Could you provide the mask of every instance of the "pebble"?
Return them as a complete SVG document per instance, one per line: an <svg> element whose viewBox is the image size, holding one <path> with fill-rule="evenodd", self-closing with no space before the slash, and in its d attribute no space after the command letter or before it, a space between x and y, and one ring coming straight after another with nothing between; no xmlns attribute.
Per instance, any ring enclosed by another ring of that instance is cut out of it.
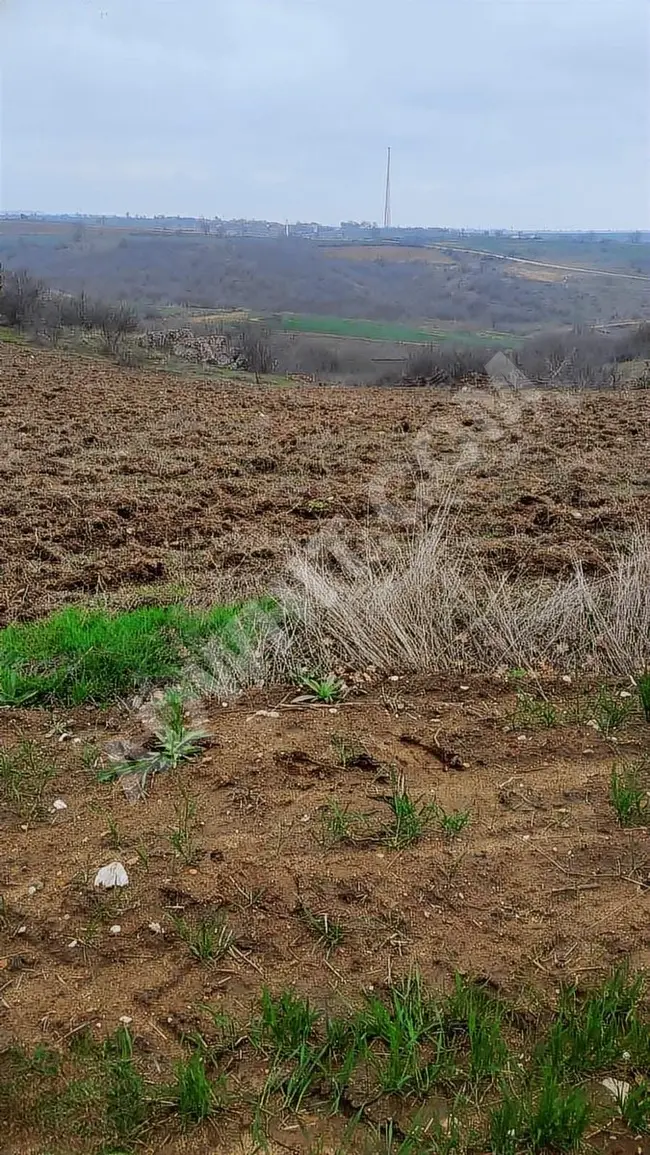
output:
<svg viewBox="0 0 650 1155"><path fill-rule="evenodd" d="M126 1025L130 1025L133 1021L132 1017L124 1015L119 1018L120 1023Z"/></svg>
<svg viewBox="0 0 650 1155"><path fill-rule="evenodd" d="M109 929L109 934L115 936L121 934L122 927L118 924L113 924Z"/></svg>
<svg viewBox="0 0 650 1155"><path fill-rule="evenodd" d="M125 887L129 881L128 875L122 863L118 862L112 862L98 871L94 881L94 886L98 888L111 889L117 887Z"/></svg>
<svg viewBox="0 0 650 1155"><path fill-rule="evenodd" d="M64 811L68 809L67 805L65 801L61 799L57 799L53 802L52 809L54 811Z"/></svg>
<svg viewBox="0 0 650 1155"><path fill-rule="evenodd" d="M152 933L157 934L162 934L163 932L161 924L158 922L152 922L148 924L148 928Z"/></svg>

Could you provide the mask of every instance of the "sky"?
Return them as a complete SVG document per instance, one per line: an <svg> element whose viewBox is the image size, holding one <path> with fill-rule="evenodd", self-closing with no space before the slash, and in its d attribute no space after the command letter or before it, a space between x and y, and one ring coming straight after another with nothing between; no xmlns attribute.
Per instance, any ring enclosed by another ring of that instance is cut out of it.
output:
<svg viewBox="0 0 650 1155"><path fill-rule="evenodd" d="M646 0L0 0L0 208L4 210L153 214L302 221L382 220L386 146L393 152L393 220L394 224L516 228L650 229L650 3Z"/></svg>

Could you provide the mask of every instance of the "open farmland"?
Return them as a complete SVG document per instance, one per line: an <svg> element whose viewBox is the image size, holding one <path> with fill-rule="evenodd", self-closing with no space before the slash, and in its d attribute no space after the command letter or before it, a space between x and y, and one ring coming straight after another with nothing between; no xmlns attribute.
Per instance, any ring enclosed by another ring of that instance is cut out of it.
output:
<svg viewBox="0 0 650 1155"><path fill-rule="evenodd" d="M648 390L524 392L335 388L180 376L32 349L14 341L0 343L0 625L0 832L0 1121L7 1155L117 1155L121 1153L355 1155L562 1151L650 1152L650 1007L642 979L650 964L649 733L640 686L647 641ZM225 633L241 602L258 607L275 632L287 585L299 599L290 642L307 647L275 667L250 664L243 692L222 676L235 651L204 646L206 630ZM179 661L212 673L179 716L156 676L157 651L111 694L113 652L100 631L120 622L122 674L130 676L126 642L133 612L165 606L156 628ZM118 861L129 881L105 891L94 884L99 868ZM47 617L67 607L94 607L93 632L82 621ZM324 579L308 599L298 580L307 572ZM509 620L469 611L497 600ZM602 591L610 580L619 600L612 615ZM362 585L368 556L381 580ZM416 552L419 533L435 566ZM330 568L309 570L328 551ZM46 650L38 622L50 620ZM335 656L317 669L315 654Z"/></svg>
<svg viewBox="0 0 650 1155"><path fill-rule="evenodd" d="M423 344L434 344L451 341L455 346L475 345L479 346L492 345L496 348L512 348L518 345L522 339L513 334L479 330L471 331L458 328L412 327L402 324L328 316L284 314L281 321L282 328L287 331L398 343Z"/></svg>

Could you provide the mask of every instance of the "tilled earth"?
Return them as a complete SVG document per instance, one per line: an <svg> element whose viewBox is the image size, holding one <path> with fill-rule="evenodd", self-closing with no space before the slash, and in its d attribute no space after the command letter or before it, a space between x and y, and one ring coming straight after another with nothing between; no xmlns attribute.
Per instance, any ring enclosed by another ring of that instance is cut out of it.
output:
<svg viewBox="0 0 650 1155"><path fill-rule="evenodd" d="M305 547L320 529L336 530L354 549L368 535L387 549L451 491L459 532L481 558L512 574L567 574L579 556L588 572L600 569L646 511L650 486L649 393L503 393L265 385L179 377L163 372L125 370L110 364L0 343L0 622L37 616L58 605L99 593L124 599L148 589L153 599L180 589L208 602L229 588L265 589L284 572L288 550Z"/></svg>

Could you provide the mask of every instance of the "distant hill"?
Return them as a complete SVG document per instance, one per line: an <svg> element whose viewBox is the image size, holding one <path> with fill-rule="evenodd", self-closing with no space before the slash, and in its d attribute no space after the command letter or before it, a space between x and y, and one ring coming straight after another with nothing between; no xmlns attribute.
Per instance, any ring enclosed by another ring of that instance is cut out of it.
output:
<svg viewBox="0 0 650 1155"><path fill-rule="evenodd" d="M0 260L6 268L25 268L62 290L136 302L145 309L172 303L219 309L247 308L262 314L288 312L398 322L436 321L443 324L455 322L470 328L528 331L543 326L604 323L650 316L650 282L539 271L499 260L497 253L509 253L536 260L620 270L650 270L650 246L602 241L589 242L475 237L455 244L489 248L496 256L455 251L451 246L433 257L434 250L412 246L403 250L322 245L317 241L282 236L278 238L222 237L187 231L157 232L134 223L121 226L89 226L81 222L12 221L0 221Z"/></svg>

